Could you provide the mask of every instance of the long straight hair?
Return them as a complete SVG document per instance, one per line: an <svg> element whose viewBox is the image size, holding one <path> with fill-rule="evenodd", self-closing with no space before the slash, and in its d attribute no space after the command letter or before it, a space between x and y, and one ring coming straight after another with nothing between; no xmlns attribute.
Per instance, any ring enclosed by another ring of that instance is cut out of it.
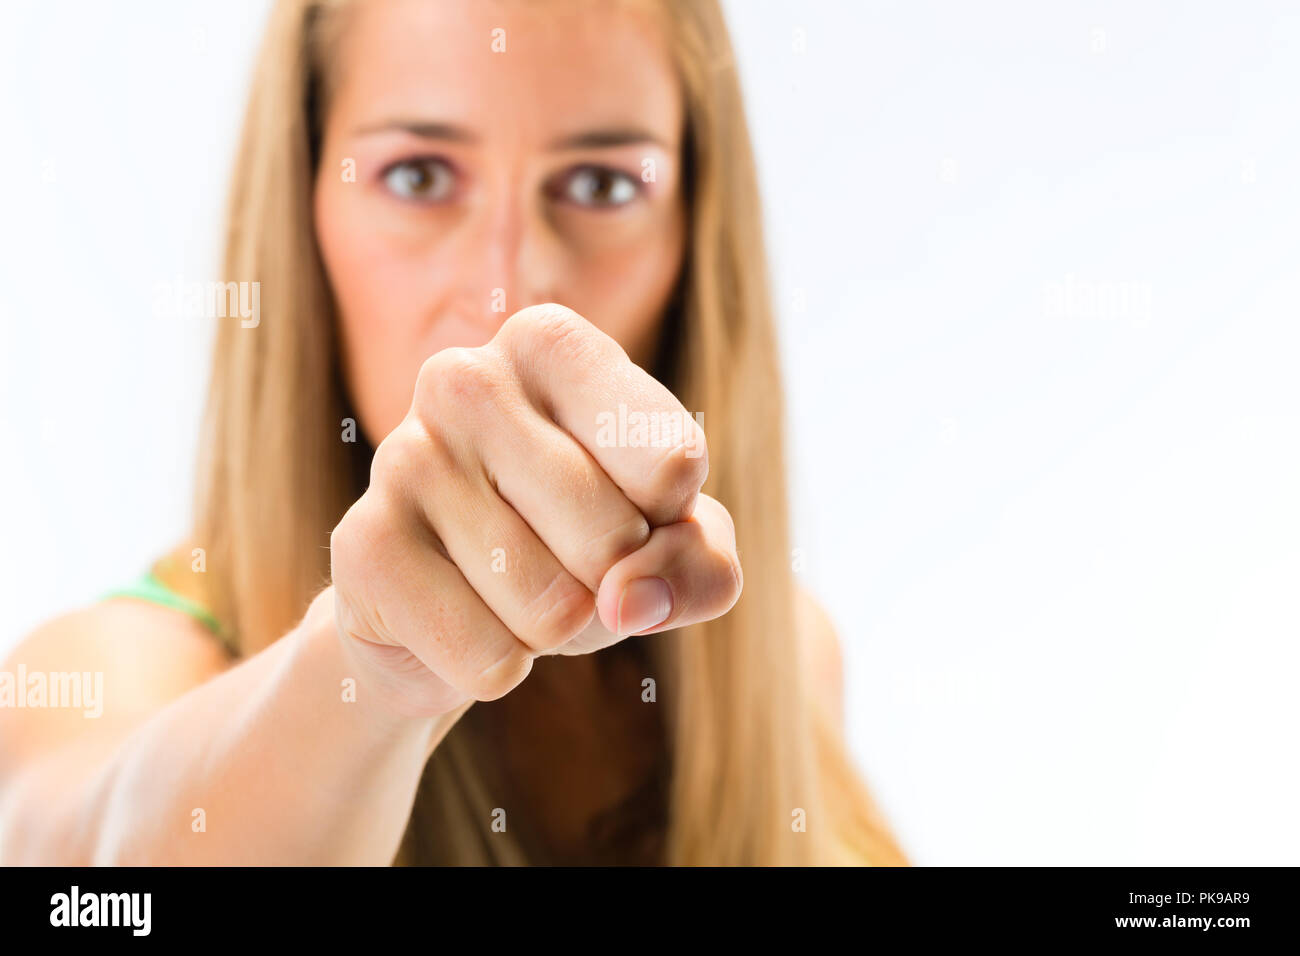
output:
<svg viewBox="0 0 1300 956"><path fill-rule="evenodd" d="M732 50L717 0L644 0L669 41L683 92L688 123L684 151L690 230L686 262L667 314L656 372L690 411L703 411L712 467L704 490L724 503L734 517L747 586L735 607L720 619L656 637L670 754L664 857L673 864L905 864L856 771L837 725L808 684L789 552L779 360L767 278L756 175ZM237 654L254 654L291 629L329 576L329 532L367 485L371 447L340 440L340 423L351 411L340 373L335 307L315 239L311 196L344 3L331 0L279 0L272 13L255 72L230 192L223 275L229 280L261 282L261 319L256 329L225 324L217 332L201 447L194 541L208 552L200 592L230 633ZM435 751L424 772L397 863L530 862L517 840L493 830L481 762L489 758L463 716Z"/></svg>

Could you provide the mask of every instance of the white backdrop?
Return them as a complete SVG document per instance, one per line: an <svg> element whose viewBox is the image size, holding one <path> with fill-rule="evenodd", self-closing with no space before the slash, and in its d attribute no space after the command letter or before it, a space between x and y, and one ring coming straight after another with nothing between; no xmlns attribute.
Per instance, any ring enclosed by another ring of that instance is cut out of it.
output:
<svg viewBox="0 0 1300 956"><path fill-rule="evenodd" d="M727 2L749 99L786 349L798 572L829 608L843 637L851 744L913 860L922 863L1300 864L1297 678L1300 673L1300 332L1300 13L1286 4L878 2ZM1 652L41 620L132 576L184 528L210 324L153 317L150 293L159 282L213 276L225 180L265 3L65 2L9 2L0 18L0 419L7 532L0 550Z"/></svg>

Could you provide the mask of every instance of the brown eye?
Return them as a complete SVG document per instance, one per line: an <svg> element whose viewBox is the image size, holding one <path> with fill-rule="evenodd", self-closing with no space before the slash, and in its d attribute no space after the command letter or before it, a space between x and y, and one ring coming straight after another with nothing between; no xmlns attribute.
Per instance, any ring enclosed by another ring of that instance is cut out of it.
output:
<svg viewBox="0 0 1300 956"><path fill-rule="evenodd" d="M388 189L400 198L421 201L435 201L445 198L453 184L453 172L446 162L435 158L402 161L394 165L385 173L384 180Z"/></svg>
<svg viewBox="0 0 1300 956"><path fill-rule="evenodd" d="M637 184L627 174L609 168L589 166L577 169L563 181L559 191L560 197L584 206L599 207L622 206L636 197L638 190Z"/></svg>

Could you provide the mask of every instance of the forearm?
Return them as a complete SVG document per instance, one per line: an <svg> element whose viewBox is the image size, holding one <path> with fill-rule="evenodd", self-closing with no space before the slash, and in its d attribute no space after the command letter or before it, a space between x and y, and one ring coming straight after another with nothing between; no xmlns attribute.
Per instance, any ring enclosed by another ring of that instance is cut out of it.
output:
<svg viewBox="0 0 1300 956"><path fill-rule="evenodd" d="M0 862L55 864L388 864L396 853L425 761L468 704L436 719L399 716L359 687L346 695L347 668L325 601L317 601L299 626L266 650L182 696L145 721L105 755L84 745L63 750L25 771L9 790L0 822Z"/></svg>

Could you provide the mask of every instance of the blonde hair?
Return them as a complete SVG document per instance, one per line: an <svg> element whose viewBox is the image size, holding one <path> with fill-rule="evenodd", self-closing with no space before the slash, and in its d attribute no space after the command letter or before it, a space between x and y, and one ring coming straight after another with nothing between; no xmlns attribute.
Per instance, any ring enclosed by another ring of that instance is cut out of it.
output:
<svg viewBox="0 0 1300 956"><path fill-rule="evenodd" d="M809 695L803 670L789 557L778 354L765 267L756 176L730 42L717 0L664 0L651 4L669 40L684 90L688 130L685 148L690 234L682 278L666 316L660 375L689 409L704 412L712 469L704 490L725 503L735 520L746 581L743 597L725 617L653 639L671 752L664 857L674 864L906 863L856 772L834 719ZM370 447L342 440L338 429L350 406L341 380L332 299L314 237L311 195L332 56L342 20L330 0L282 0L274 7L256 68L230 195L223 276L261 283L261 323L254 331L227 324L217 334L205 420L194 538L208 550L203 594L243 654L256 653L291 628L329 577L329 532L367 485ZM515 839L493 831L480 762L490 751L475 744L473 706L436 749L425 771L397 863L529 862Z"/></svg>

